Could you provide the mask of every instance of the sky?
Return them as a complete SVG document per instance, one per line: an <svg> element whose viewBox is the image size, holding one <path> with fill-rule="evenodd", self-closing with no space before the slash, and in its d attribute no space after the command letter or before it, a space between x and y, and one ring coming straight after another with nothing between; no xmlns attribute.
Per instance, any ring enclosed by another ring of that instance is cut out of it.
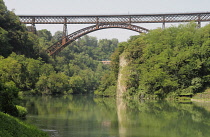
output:
<svg viewBox="0 0 210 137"><path fill-rule="evenodd" d="M140 14L163 13L179 13L202 12L210 12L210 0L4 0L6 5L9 10L13 10L17 15L103 15L124 14ZM109 39L116 38L120 41L124 41L128 40L130 36L135 35L139 33L128 30L120 29L105 29L101 30L88 34L88 35L96 37L99 39L103 39L105 38ZM53 35L57 31L62 31L63 27L62 25L35 25L38 30L42 29L46 29L50 30ZM68 25L68 33L71 33L75 31L84 28L90 25ZM162 27L162 24L134 24L149 29L154 29L158 27ZM175 24L166 24L166 27L168 27Z"/></svg>

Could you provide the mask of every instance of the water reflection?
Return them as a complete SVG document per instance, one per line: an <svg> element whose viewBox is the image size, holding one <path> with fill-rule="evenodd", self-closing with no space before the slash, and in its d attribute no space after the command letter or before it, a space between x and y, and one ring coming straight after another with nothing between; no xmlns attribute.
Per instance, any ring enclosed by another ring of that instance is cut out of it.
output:
<svg viewBox="0 0 210 137"><path fill-rule="evenodd" d="M126 113L127 113L126 104L123 100L123 98L117 98L116 105L117 103L117 110L118 118L119 132L119 136L122 137L126 137L127 127L126 128L126 123L128 123L128 121Z"/></svg>
<svg viewBox="0 0 210 137"><path fill-rule="evenodd" d="M116 106L115 98L104 99L98 98L94 98L90 96L74 96L56 97L46 96L44 97L30 97L26 98L25 106L27 107L30 114L27 117L27 121L35 124L46 131L48 131L51 136L67 137L71 136L72 137L88 137L86 136L95 137L106 137L110 136L115 137L118 135L118 130ZM52 131L55 130L56 132Z"/></svg>
<svg viewBox="0 0 210 137"><path fill-rule="evenodd" d="M191 103L164 102L162 101L156 102L152 101L147 101L144 103L140 103L139 101L131 100L127 104L129 108L128 111L127 110L131 123L135 126L130 126L126 129L128 130L129 129L129 135L133 137L134 136L138 136L139 132L141 136L160 137L158 136L165 137L169 137L167 136L174 137L206 137L210 136L210 130L209 132L210 124L210 113L208 112L204 109L196 106ZM131 127L136 127L134 128L130 128Z"/></svg>
<svg viewBox="0 0 210 137"><path fill-rule="evenodd" d="M121 98L116 99L112 98L95 98L91 96L72 96L56 97L47 96L43 97L27 97L24 105L28 108L29 114L27 118L28 122L35 124L52 136L67 137L88 137L86 136L95 137L170 137L210 137L210 113L204 108L192 103L181 103L161 101L148 101L142 102L138 100L131 100L125 101Z"/></svg>

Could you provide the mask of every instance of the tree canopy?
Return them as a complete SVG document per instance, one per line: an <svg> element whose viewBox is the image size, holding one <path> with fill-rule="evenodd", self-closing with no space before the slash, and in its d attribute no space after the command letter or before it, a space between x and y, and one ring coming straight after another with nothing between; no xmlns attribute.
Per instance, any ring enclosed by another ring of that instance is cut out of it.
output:
<svg viewBox="0 0 210 137"><path fill-rule="evenodd" d="M185 25L174 26L164 29L158 29L152 30L147 34L142 34L139 36L130 37L132 38L126 43L120 43L123 48L119 46L117 47L123 49L123 52L114 55L113 63L117 64L119 60L114 58L119 58L119 55L122 55L126 57L129 64L126 73L130 74L127 81L126 80L127 94L130 96L138 96L153 95L162 98L169 96L186 95L192 95L198 92L200 92L209 85L210 79L210 71L209 67L210 63L210 56L209 52L210 48L209 38L210 32L210 25L204 26L206 27L198 28L196 23L189 23ZM115 71L118 72L118 67L114 67Z"/></svg>

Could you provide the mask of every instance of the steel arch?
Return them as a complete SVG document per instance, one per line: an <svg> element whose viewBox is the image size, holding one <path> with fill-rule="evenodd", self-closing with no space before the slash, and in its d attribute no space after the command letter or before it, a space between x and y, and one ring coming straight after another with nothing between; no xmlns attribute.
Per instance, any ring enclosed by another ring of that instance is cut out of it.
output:
<svg viewBox="0 0 210 137"><path fill-rule="evenodd" d="M138 26L130 24L116 24L112 23L114 24L100 24L91 26L84 28L72 33L65 37L60 40L46 50L47 52L50 56L55 55L64 49L67 45L71 43L77 39L87 34L98 30L112 28L119 28L126 29L134 31L141 33L147 33L149 30L145 28Z"/></svg>

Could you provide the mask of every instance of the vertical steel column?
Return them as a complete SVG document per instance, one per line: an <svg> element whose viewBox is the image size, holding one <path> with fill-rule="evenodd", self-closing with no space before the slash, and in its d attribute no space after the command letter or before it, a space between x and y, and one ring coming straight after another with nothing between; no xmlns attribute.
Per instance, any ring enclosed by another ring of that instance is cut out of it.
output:
<svg viewBox="0 0 210 137"><path fill-rule="evenodd" d="M100 28L99 27L99 17L96 17L96 29Z"/></svg>
<svg viewBox="0 0 210 137"><path fill-rule="evenodd" d="M35 21L35 17L32 18L31 31L35 34L36 34L36 30Z"/></svg>
<svg viewBox="0 0 210 137"><path fill-rule="evenodd" d="M68 35L67 24L67 20L65 16L64 21L63 30L62 41L62 45L64 45L67 41L67 37L66 36Z"/></svg>
<svg viewBox="0 0 210 137"><path fill-rule="evenodd" d="M129 28L131 28L131 16L129 16Z"/></svg>
<svg viewBox="0 0 210 137"><path fill-rule="evenodd" d="M165 16L163 16L162 30L163 29L165 29Z"/></svg>
<svg viewBox="0 0 210 137"><path fill-rule="evenodd" d="M198 28L202 27L201 26L200 14L198 14Z"/></svg>

